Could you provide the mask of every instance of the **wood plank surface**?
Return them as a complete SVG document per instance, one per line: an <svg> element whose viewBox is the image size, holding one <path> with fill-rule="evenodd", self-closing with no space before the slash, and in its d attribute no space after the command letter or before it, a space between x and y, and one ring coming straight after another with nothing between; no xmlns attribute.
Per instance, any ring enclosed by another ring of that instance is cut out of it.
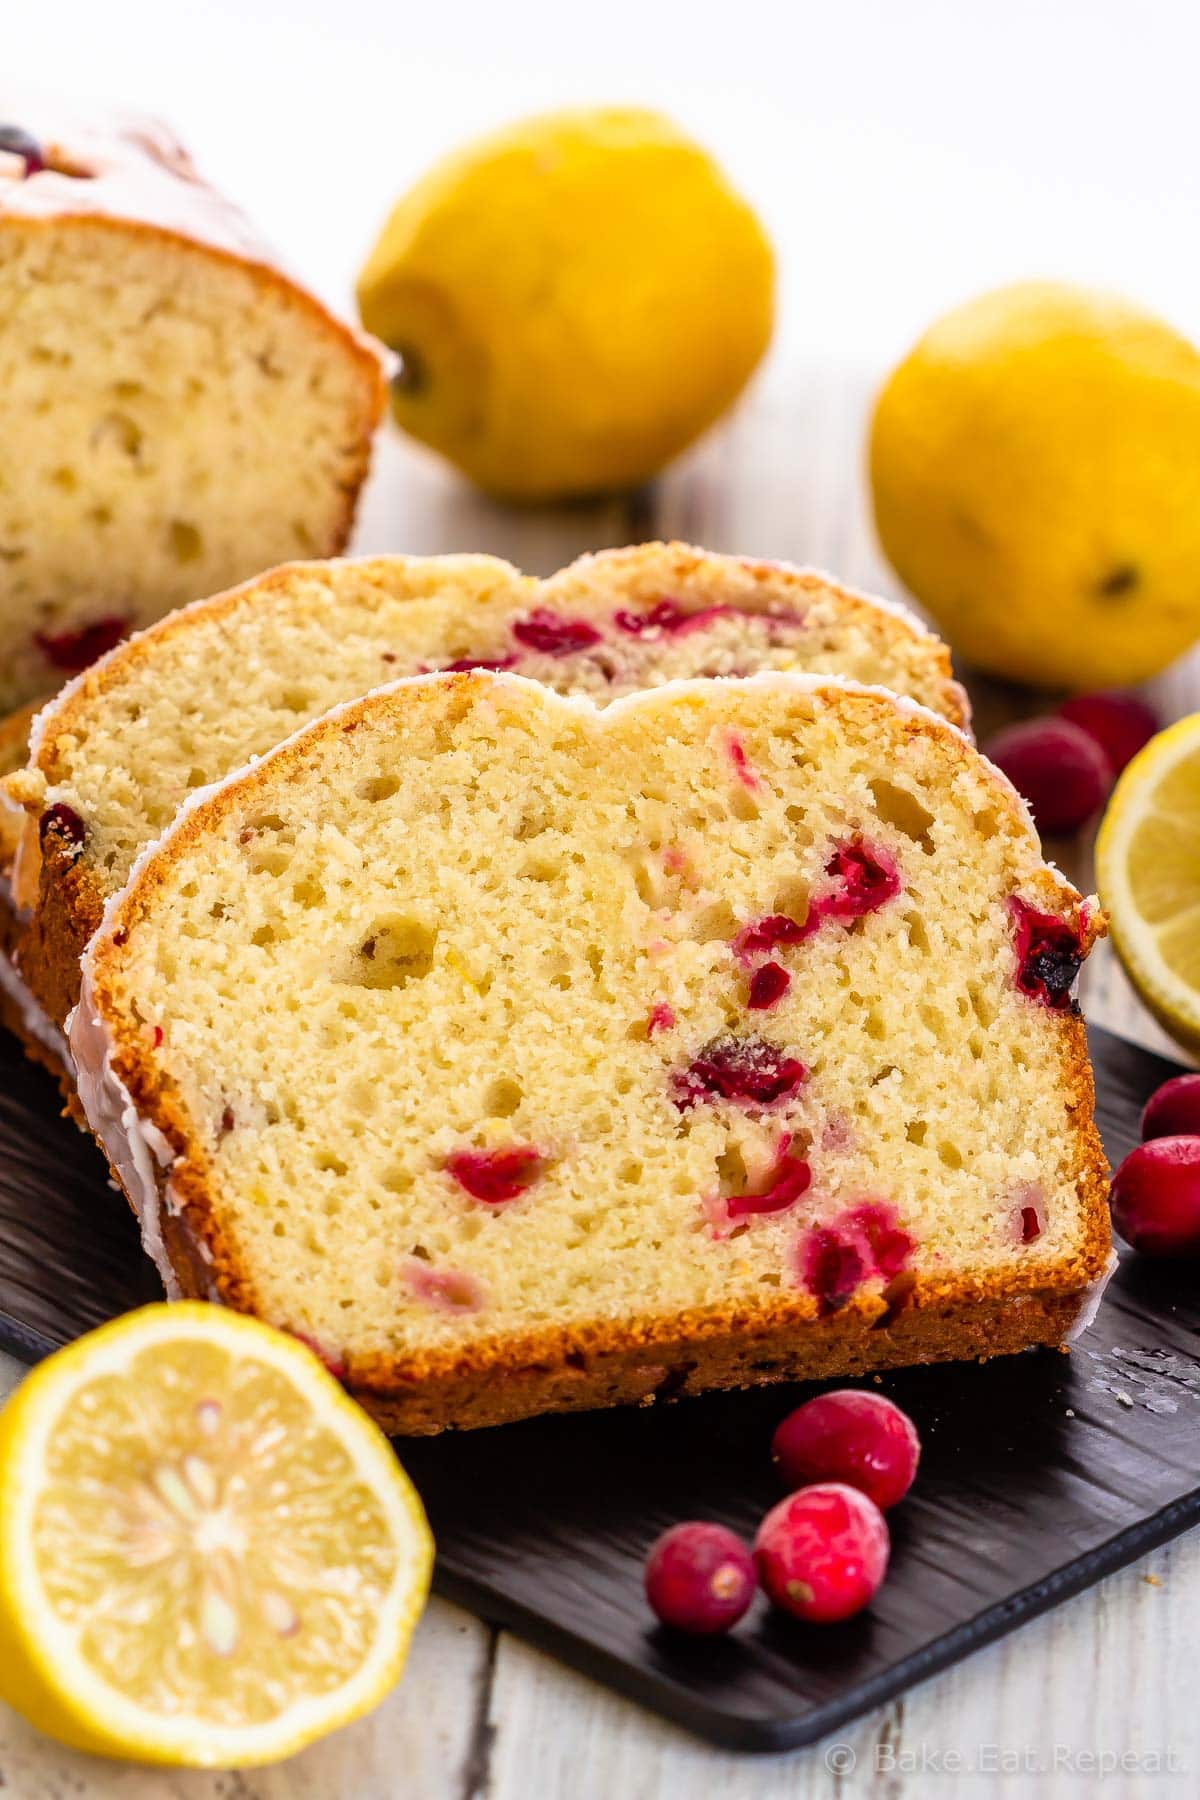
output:
<svg viewBox="0 0 1200 1800"><path fill-rule="evenodd" d="M432 1602L417 1635L405 1681L374 1715L276 1769L228 1775L174 1774L107 1764L51 1746L0 1707L0 1791L19 1800L702 1800L792 1800L849 1795L901 1800L998 1800L998 1796L1066 1796L1100 1791L1130 1800L1200 1793L1200 1712L1193 1697L1200 1654L1200 1537L1194 1533L925 1684L834 1742L781 1758L756 1759L715 1752L442 1601ZM866 590L903 597L879 555L868 526L861 468L871 371L802 367L769 370L737 415L650 490L629 499L556 511L510 512L483 502L427 456L386 434L363 512L356 546L363 551L490 551L540 575L586 550L653 536L678 536L718 549L813 563ZM1083 1002L1091 1017L1148 1045L1178 1055L1141 1009L1105 946L1089 971ZM1200 662L1193 656L1149 690L1170 718L1200 706ZM981 729L1030 707L1027 695L973 681ZM1088 845L1050 847L1076 880L1088 880ZM0 1390L7 1391L22 1371L0 1357Z"/></svg>

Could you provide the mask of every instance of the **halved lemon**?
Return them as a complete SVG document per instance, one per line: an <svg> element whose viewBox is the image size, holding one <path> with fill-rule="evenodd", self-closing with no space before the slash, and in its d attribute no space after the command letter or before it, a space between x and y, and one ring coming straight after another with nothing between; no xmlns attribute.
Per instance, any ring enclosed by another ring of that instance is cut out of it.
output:
<svg viewBox="0 0 1200 1800"><path fill-rule="evenodd" d="M148 1306L94 1332L39 1365L0 1413L0 1694L46 1734L92 1752L164 1764L226 1767L274 1761L369 1710L396 1681L429 1587L433 1546L421 1504L387 1440L301 1343L256 1321L202 1303Z"/></svg>
<svg viewBox="0 0 1200 1800"><path fill-rule="evenodd" d="M1109 916L1115 948L1141 999L1169 1033L1194 1052L1200 1052L1200 714L1196 712L1154 737L1123 772L1110 800L1096 843L1098 893Z"/></svg>

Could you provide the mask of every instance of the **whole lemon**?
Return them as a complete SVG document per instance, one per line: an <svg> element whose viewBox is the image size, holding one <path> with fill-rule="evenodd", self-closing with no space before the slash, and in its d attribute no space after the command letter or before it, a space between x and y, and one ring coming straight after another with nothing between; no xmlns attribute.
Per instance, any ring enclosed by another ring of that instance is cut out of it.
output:
<svg viewBox="0 0 1200 1800"><path fill-rule="evenodd" d="M768 345L773 321L773 255L760 224L708 154L665 119L641 109L587 109L559 113L518 123L443 160L397 204L359 278L358 298L365 327L398 351L403 365L393 388L394 415L404 429L443 453L481 487L502 498L536 501L626 488L649 478L722 414L741 390Z"/></svg>
<svg viewBox="0 0 1200 1800"><path fill-rule="evenodd" d="M1200 636L1200 352L1163 322L1118 298L1048 282L1006 286L959 308L935 323L888 380L877 402L870 441L870 469L878 536L896 571L966 659L987 670L1040 686L1100 687L1137 681L1157 672Z"/></svg>

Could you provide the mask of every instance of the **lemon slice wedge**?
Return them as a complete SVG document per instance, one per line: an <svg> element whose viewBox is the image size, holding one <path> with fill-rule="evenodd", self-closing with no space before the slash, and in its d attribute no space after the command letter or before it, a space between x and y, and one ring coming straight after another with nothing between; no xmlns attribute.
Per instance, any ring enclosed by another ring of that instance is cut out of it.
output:
<svg viewBox="0 0 1200 1800"><path fill-rule="evenodd" d="M202 1303L149 1306L97 1330L38 1366L0 1414L0 1694L49 1736L92 1752L163 1764L227 1767L275 1761L374 1706L397 1679L430 1583L433 1544L420 1502L384 1436L300 1342L257 1322Z"/></svg>
<svg viewBox="0 0 1200 1800"><path fill-rule="evenodd" d="M1154 737L1124 771L1112 795L1096 843L1097 882L1117 952L1142 1001L1170 1034L1194 1052L1200 1052L1200 716L1197 712Z"/></svg>

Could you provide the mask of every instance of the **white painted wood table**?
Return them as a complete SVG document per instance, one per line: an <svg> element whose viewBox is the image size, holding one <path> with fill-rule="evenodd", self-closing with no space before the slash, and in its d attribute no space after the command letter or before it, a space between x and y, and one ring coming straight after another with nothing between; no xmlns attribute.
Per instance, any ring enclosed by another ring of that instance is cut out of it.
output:
<svg viewBox="0 0 1200 1800"><path fill-rule="evenodd" d="M864 1795L896 1800L992 1800L992 1796L1068 1796L1100 1790L1126 1800L1200 1793L1200 1713L1195 1696L1200 1650L1200 1534L1192 1533L919 1687L832 1741L782 1757L756 1758L716 1752L447 1603L433 1600L420 1627L404 1681L374 1715L274 1770L226 1775L153 1771L97 1761L45 1743L21 1720L0 1707L0 1792L19 1800L602 1800L803 1800L811 1796ZM583 550L655 535L674 535L728 550L813 562L870 591L899 593L870 540L861 488L862 434L872 372L771 369L741 412L646 496L556 513L510 513L490 506L389 432L363 513L358 543L363 550L483 550L504 555L534 573L546 573ZM1088 1015L1155 1048L1172 1049L1139 1007L1103 946L1083 994ZM1200 665L1194 657L1158 684L1156 697L1170 716L1200 707ZM1086 846L1064 859L1077 879L1087 878ZM20 1366L0 1357L3 1392L20 1379Z"/></svg>

